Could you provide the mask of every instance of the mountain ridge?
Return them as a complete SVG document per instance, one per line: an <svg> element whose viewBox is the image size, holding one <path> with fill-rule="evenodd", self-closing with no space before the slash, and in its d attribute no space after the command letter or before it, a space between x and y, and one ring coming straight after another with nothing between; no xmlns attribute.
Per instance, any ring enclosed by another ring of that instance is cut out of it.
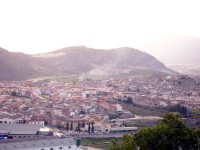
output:
<svg viewBox="0 0 200 150"><path fill-rule="evenodd" d="M0 60L0 72L1 70L0 80L21 80L44 76L54 76L75 75L79 75L83 73L88 75L99 74L103 75L112 74L129 73L135 70L149 70L168 73L174 73L170 69L166 68L165 65L158 60L154 57L145 52L143 52L133 48L125 47L107 50L90 48L83 46L74 46L72 47L68 47L47 53L40 54L34 55L29 55L22 53L10 52L4 49L0 48L0 57L5 58Z"/></svg>

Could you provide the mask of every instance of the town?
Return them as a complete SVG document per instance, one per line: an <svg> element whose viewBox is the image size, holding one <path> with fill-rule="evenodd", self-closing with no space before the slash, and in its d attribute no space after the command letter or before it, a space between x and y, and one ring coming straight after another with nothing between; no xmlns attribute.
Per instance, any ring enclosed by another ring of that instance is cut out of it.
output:
<svg viewBox="0 0 200 150"><path fill-rule="evenodd" d="M112 116L115 116L120 113L120 119L133 118L135 115L124 109L121 104L121 101L128 102L144 106L153 107L169 107L178 104L185 107L190 110L193 109L200 110L200 78L195 76L193 77L182 75L180 76L170 76L157 78L153 77L147 78L143 77L139 78L133 78L102 80L85 80L81 81L64 83L60 82L50 82L48 83L44 82L39 83L31 81L17 82L8 82L0 84L0 96L1 108L0 117L1 115L0 123L10 123L19 122L20 120L30 124L42 124L42 126L49 125L63 128L68 131L68 130L76 132L102 132L104 133L112 131L112 128L125 126L125 122L121 122L118 124L113 124L111 120ZM91 131L87 131L89 127Z"/></svg>
<svg viewBox="0 0 200 150"><path fill-rule="evenodd" d="M6 142L6 139L21 139L23 142L23 139L34 139L50 141L54 142L56 137L67 138L66 141L70 140L74 141L70 145L66 145L68 148L72 146L76 147L81 144L76 145L78 138L117 138L121 137L125 134L129 134L136 133L140 127L146 127L153 126L159 123L163 116L167 111L178 106L182 109L184 115L187 116L187 110L195 111L199 111L200 107L200 77L196 76L180 75L175 76L155 77L140 77L103 80L81 79L74 81L62 82L54 80L48 81L34 81L4 82L0 83L0 131L1 129L0 139ZM157 109L165 112L161 113L150 113L146 116L136 112L132 112L132 106ZM193 124L188 124L191 126L199 126L199 119L193 119L192 120ZM70 137L74 137L75 139L70 139ZM51 139L46 139L47 137Z"/></svg>

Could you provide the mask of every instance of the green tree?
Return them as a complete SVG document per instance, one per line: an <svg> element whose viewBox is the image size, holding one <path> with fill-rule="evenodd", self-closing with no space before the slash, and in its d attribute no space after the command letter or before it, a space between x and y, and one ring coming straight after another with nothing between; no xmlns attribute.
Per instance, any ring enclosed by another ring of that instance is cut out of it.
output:
<svg viewBox="0 0 200 150"><path fill-rule="evenodd" d="M81 109L80 114L86 114L86 112L82 110Z"/></svg>
<svg viewBox="0 0 200 150"><path fill-rule="evenodd" d="M88 133L90 133L91 129L90 122L88 125Z"/></svg>
<svg viewBox="0 0 200 150"><path fill-rule="evenodd" d="M13 92L11 92L12 97L13 96L17 96L17 94L14 90Z"/></svg>
<svg viewBox="0 0 200 150"><path fill-rule="evenodd" d="M121 145L121 149L126 150L138 150L138 148L135 142L135 141L134 137L133 139L131 135L124 135L122 141L123 144Z"/></svg>
<svg viewBox="0 0 200 150"><path fill-rule="evenodd" d="M130 97L128 97L126 101L127 104L133 104L132 98Z"/></svg>
<svg viewBox="0 0 200 150"><path fill-rule="evenodd" d="M70 130L72 131L73 129L73 122L71 122Z"/></svg>
<svg viewBox="0 0 200 150"><path fill-rule="evenodd" d="M195 132L198 138L199 148L200 150L200 129L196 129Z"/></svg>
<svg viewBox="0 0 200 150"><path fill-rule="evenodd" d="M69 131L69 123L67 121L66 127L66 131Z"/></svg>
<svg viewBox="0 0 200 150"><path fill-rule="evenodd" d="M128 127L127 123L125 121L124 126L127 127Z"/></svg>
<svg viewBox="0 0 200 150"><path fill-rule="evenodd" d="M85 127L85 123L84 119L83 119L81 127L84 128Z"/></svg>
<svg viewBox="0 0 200 150"><path fill-rule="evenodd" d="M198 130L193 130L189 128L187 128L181 120L181 117L178 115L174 115L173 113L169 113L164 116L164 117L160 124L155 127L149 128L145 128L141 129L137 134L127 136L127 135L123 137L123 141L121 146L120 149L125 150L132 150L136 149L145 150L193 150L198 150L199 148L199 142L200 134Z"/></svg>
<svg viewBox="0 0 200 150"><path fill-rule="evenodd" d="M91 132L94 133L94 122L91 122L92 128L91 127Z"/></svg>
<svg viewBox="0 0 200 150"><path fill-rule="evenodd" d="M118 140L116 139L114 139L110 142L112 143L110 149L113 150L121 150L121 148L118 143Z"/></svg>
<svg viewBox="0 0 200 150"><path fill-rule="evenodd" d="M184 115L188 114L187 113L187 111L186 107L182 106L181 108L180 106L180 113Z"/></svg>
<svg viewBox="0 0 200 150"><path fill-rule="evenodd" d="M81 130L80 129L81 125L78 121L78 125L77 130L79 133Z"/></svg>

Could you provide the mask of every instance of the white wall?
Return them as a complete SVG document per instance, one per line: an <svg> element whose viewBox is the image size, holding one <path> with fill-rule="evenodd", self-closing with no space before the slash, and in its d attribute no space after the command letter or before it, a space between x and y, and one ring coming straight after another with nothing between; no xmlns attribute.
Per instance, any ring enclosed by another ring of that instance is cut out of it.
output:
<svg viewBox="0 0 200 150"><path fill-rule="evenodd" d="M2 120L2 123L9 124L13 123L14 120L13 119L3 118L4 119L0 119L1 122Z"/></svg>

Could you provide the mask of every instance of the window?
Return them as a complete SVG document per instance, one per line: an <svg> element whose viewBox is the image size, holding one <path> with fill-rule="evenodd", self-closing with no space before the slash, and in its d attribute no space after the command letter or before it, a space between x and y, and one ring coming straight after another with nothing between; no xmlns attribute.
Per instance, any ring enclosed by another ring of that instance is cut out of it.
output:
<svg viewBox="0 0 200 150"><path fill-rule="evenodd" d="M59 147L59 149L62 149L62 147Z"/></svg>
<svg viewBox="0 0 200 150"><path fill-rule="evenodd" d="M50 148L50 150L53 150L53 148Z"/></svg>
<svg viewBox="0 0 200 150"><path fill-rule="evenodd" d="M40 149L43 150L45 149Z"/></svg>
<svg viewBox="0 0 200 150"><path fill-rule="evenodd" d="M3 121L0 121L0 123L3 123Z"/></svg>
<svg viewBox="0 0 200 150"><path fill-rule="evenodd" d="M67 147L70 149L71 147L72 146Z"/></svg>
<svg viewBox="0 0 200 150"><path fill-rule="evenodd" d="M7 123L7 121L4 121L4 123Z"/></svg>

